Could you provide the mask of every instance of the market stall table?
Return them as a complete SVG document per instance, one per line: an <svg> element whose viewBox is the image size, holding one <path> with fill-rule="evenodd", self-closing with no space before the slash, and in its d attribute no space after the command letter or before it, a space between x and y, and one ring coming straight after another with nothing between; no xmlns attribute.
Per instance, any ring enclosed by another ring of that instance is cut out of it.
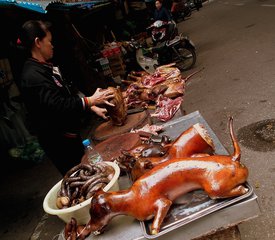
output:
<svg viewBox="0 0 275 240"><path fill-rule="evenodd" d="M156 236L148 234L146 230L146 223L141 223L131 217L125 216L119 216L113 219L103 234L97 236L91 235L85 239L90 240L103 240L107 239L132 240L138 240L151 238L155 238L160 240L169 239L177 240L192 239L212 233L219 229L226 229L230 227L235 226L242 222L249 220L256 217L260 214L259 206L257 201L257 197L253 191L252 187L247 182L247 185L250 190L248 195L230 199L220 200L212 205L203 206L203 202L196 206L193 205L182 208L182 211L189 212L185 217L178 220L175 218L181 215L180 208L176 212L177 216L174 216L175 220L165 226L165 221L162 227L160 233ZM164 130L162 134L169 135L173 140L182 132L186 130L191 126L197 123L201 123L205 126L213 140L216 154L228 154L223 146L202 116L198 111L170 121L164 124ZM130 182L126 175L119 178L120 189L124 189L130 187ZM65 239L61 233L59 240Z"/></svg>

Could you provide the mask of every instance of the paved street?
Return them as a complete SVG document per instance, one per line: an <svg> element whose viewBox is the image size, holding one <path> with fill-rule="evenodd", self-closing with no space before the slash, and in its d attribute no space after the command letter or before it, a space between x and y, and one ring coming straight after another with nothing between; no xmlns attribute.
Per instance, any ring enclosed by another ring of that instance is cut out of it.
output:
<svg viewBox="0 0 275 240"><path fill-rule="evenodd" d="M274 29L275 15L275 2L262 0L234 0L230 1L214 1L208 4L199 12L194 12L191 18L180 25L180 29L194 41L197 47L198 57L196 69L205 68L202 72L192 78L187 86L187 93L185 99L185 108L188 113L199 110L224 145L231 151L232 147L227 127L227 120L230 115L234 116L236 130L250 124L261 120L275 118L275 54L275 33ZM243 240L250 240L255 239L260 240L275 239L275 193L274 188L275 158L275 152L262 152L251 150L241 145L242 153L242 160L250 170L249 180L258 196L262 214L259 218L240 224L241 235Z"/></svg>

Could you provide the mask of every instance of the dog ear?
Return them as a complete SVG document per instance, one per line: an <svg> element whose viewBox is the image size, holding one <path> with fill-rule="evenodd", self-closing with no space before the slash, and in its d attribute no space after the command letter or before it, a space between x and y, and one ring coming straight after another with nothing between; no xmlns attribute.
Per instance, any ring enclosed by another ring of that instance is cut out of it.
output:
<svg viewBox="0 0 275 240"><path fill-rule="evenodd" d="M97 198L99 195L100 197L100 195L105 193L103 190L103 188L99 188L101 189L96 190L93 196L92 200L93 202L93 199Z"/></svg>
<svg viewBox="0 0 275 240"><path fill-rule="evenodd" d="M102 190L104 189L102 188L99 189L95 192L100 194L101 193L106 193Z"/></svg>

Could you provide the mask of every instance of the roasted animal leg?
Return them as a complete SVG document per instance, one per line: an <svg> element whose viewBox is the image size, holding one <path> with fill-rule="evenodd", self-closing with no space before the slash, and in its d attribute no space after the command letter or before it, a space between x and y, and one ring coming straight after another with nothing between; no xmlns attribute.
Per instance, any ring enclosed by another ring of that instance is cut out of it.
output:
<svg viewBox="0 0 275 240"><path fill-rule="evenodd" d="M168 199L164 198L161 198L157 200L156 205L156 211L153 223L151 227L151 233L154 235L158 233L160 229L160 227L163 221L166 216L169 209L173 202Z"/></svg>

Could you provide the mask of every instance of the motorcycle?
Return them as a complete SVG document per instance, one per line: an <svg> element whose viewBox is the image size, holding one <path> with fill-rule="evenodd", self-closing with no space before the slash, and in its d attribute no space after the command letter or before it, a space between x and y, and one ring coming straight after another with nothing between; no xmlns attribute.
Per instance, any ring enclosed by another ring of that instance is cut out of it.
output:
<svg viewBox="0 0 275 240"><path fill-rule="evenodd" d="M187 4L191 10L192 10L196 9L198 12L199 10L202 6L202 0L187 0Z"/></svg>
<svg viewBox="0 0 275 240"><path fill-rule="evenodd" d="M171 28L171 24L163 21L156 21L147 29L151 29L152 33L152 39L155 46L148 48L133 39L129 42L129 46L132 51L136 53L135 59L138 64L141 68L149 73L153 73L158 66L167 64L175 62L177 67L181 70L184 71L191 69L194 65L196 61L195 44L187 37L183 37L181 33L181 35L177 35L177 30L175 24ZM170 25L170 33L168 33L167 25Z"/></svg>
<svg viewBox="0 0 275 240"><path fill-rule="evenodd" d="M179 22L179 19L185 20L186 17L190 17L192 13L192 9L190 3L184 0L174 0L172 4L171 11L173 18L176 22Z"/></svg>
<svg viewBox="0 0 275 240"><path fill-rule="evenodd" d="M158 45L157 44L165 41L170 40L174 38L178 35L178 31L176 25L177 24L173 21L169 22L158 20L157 20L146 29L149 32L151 32L151 37L154 45Z"/></svg>

